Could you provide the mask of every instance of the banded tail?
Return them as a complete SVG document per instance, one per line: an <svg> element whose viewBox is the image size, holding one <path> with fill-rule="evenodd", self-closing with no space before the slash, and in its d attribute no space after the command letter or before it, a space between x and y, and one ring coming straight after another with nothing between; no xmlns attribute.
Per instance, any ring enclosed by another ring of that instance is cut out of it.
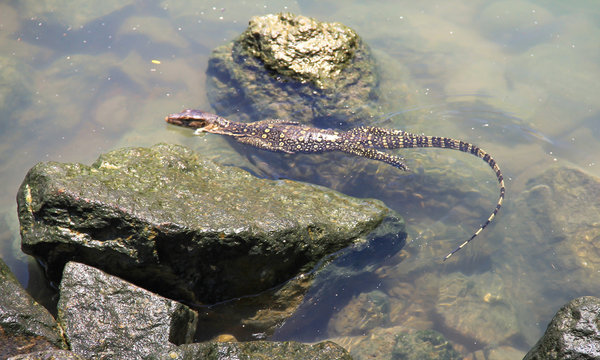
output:
<svg viewBox="0 0 600 360"><path fill-rule="evenodd" d="M455 253L464 247L484 230L493 220L501 208L505 194L505 186L502 173L497 163L487 152L472 144L459 140L442 137L416 135L408 133L404 133L402 144L404 148L417 147L436 147L457 150L474 155L483 160L490 166L495 173L500 187L500 194L495 208L485 222L473 235L444 257L443 261L447 260Z"/></svg>

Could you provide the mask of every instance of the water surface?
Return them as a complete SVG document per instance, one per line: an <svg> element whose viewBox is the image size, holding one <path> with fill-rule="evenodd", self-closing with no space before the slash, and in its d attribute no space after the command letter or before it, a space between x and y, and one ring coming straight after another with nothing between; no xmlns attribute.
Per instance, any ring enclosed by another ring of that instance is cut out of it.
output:
<svg viewBox="0 0 600 360"><path fill-rule="evenodd" d="M187 145L222 163L252 168L256 167L217 136L194 137L186 130L167 127L163 116L187 107L210 109L205 92L205 71L211 50L238 35L245 28L250 16L289 11L327 21L338 21L355 29L369 44L382 70L382 116L373 121L381 126L401 128L408 131L459 138L477 144L495 156L503 171L508 190L506 204L495 223L451 262L443 263L439 260L483 221L496 202L497 183L486 164L455 151L403 151L417 183L435 169L453 169L453 180L464 190L449 203L441 204L434 190L425 185L390 199L383 194L354 191L350 193L378 198L404 215L409 226L409 242L403 252L371 269L381 281L374 285L355 284L342 303L318 298L316 314L328 314L330 318L278 336L309 341L336 337L349 346L375 329L360 323L343 322L344 308L362 307L360 294L379 290L388 301L386 320L377 326L384 329L434 329L443 333L464 355L503 347L525 352L543 332L554 311L575 296L599 294L600 283L594 279L599 269L588 264L584 254L553 252L557 245L523 229L543 226L537 218L518 216L517 207L532 181L548 170L563 166L579 169L592 176L600 176L600 103L597 99L600 92L600 12L595 2L529 1L381 1L365 3L360 1L188 1L105 2L97 3L56 1L11 1L0 4L0 135L1 139L0 254L24 285L41 297L45 286L35 262L20 252L15 194L28 169L40 161L79 162L89 164L104 152L124 146L148 146L162 141ZM561 204L548 204L558 216L569 218L561 212ZM589 212L590 223L598 223L599 213ZM367 181L387 181L393 190L394 179L363 179ZM577 264L567 269L556 264L567 261ZM546 266L521 266L534 263L540 258ZM596 227L587 234L593 238L600 233ZM577 287L562 286L570 278ZM476 202L476 212L468 210Z"/></svg>

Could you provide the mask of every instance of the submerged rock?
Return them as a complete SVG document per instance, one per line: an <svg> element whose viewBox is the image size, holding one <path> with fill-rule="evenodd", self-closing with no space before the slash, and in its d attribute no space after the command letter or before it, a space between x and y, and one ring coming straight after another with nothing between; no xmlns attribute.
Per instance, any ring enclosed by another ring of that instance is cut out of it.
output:
<svg viewBox="0 0 600 360"><path fill-rule="evenodd" d="M43 2L39 2L31 0L25 0L18 3L18 8L23 17L27 19L38 19L38 21L50 22L53 26L56 21L63 30L70 26L74 29L88 28L88 23L98 19L108 22L107 17L117 14L136 2L129 0L122 1L110 0L101 3L93 4L79 0L70 3L71 6L67 6L59 0L52 0Z"/></svg>
<svg viewBox="0 0 600 360"><path fill-rule="evenodd" d="M380 201L355 199L321 187L284 180L274 181L257 178L240 169L218 165L183 147L160 144L150 148L127 148L104 154L92 166L51 162L38 164L30 170L17 195L23 250L39 258L46 266L50 279L59 280L64 263L72 260L88 264L171 298L210 303L260 292L279 284L299 273L310 269L324 256L346 247L381 223L389 211Z"/></svg>
<svg viewBox="0 0 600 360"><path fill-rule="evenodd" d="M31 103L33 88L33 81L31 78L32 70L24 63L20 63L12 57L4 56L0 56L0 108L3 112L3 117L7 120L0 122L0 134L4 134L15 133L15 129L20 123L14 117L14 112L25 108Z"/></svg>
<svg viewBox="0 0 600 360"><path fill-rule="evenodd" d="M577 278L586 284L573 290L584 293L592 289L598 289L597 274L600 270L600 259L597 255L600 251L600 225L597 216L592 215L600 212L600 179L577 169L562 167L548 170L528 183L529 189L519 201L518 207L524 203L528 205L517 216L526 216L535 221L524 224L523 237L530 241L529 235L541 243L552 244L552 254L545 260L547 268L549 262L556 262L561 265L563 271L577 272ZM574 286L566 283L560 286Z"/></svg>
<svg viewBox="0 0 600 360"><path fill-rule="evenodd" d="M572 300L558 311L550 323L544 335L530 351L529 351L523 360L573 360L596 359L600 359L600 331L599 327L600 311L600 299L595 297L587 296Z"/></svg>
<svg viewBox="0 0 600 360"><path fill-rule="evenodd" d="M236 343L232 342L221 343L217 342L187 344L155 357L157 359L165 359L186 360L199 359L212 360L235 359L244 360L259 359L282 360L308 360L312 359L329 360L352 360L352 357L340 346L332 342L327 341L311 345L294 342L277 342L257 341L253 342Z"/></svg>
<svg viewBox="0 0 600 360"><path fill-rule="evenodd" d="M510 346L504 345L502 346L494 347L487 352L487 356L484 360L494 360L515 359L522 359L525 354L525 352ZM475 355L475 360L481 358ZM484 359L482 356L481 359Z"/></svg>
<svg viewBox="0 0 600 360"><path fill-rule="evenodd" d="M483 35L502 46L508 51L519 52L525 51L538 44L549 41L547 34L558 29L558 25L554 16L548 9L533 2L509 0L501 0L485 6L477 16L479 28Z"/></svg>
<svg viewBox="0 0 600 360"><path fill-rule="evenodd" d="M10 356L36 351L63 349L68 348L62 336L62 331L50 313L33 299L21 286L6 264L0 258L0 358L4 359Z"/></svg>
<svg viewBox="0 0 600 360"><path fill-rule="evenodd" d="M392 359L413 360L458 360L462 358L460 355L444 337L442 334L432 330L421 330L414 333L404 333L397 336L396 343L392 353Z"/></svg>
<svg viewBox="0 0 600 360"><path fill-rule="evenodd" d="M207 75L209 88L207 92L211 104L219 114L226 117L233 113L248 117L243 120L259 120L265 118L279 118L337 128L344 127L369 118L374 112L365 105L377 98L378 75L368 47L353 30L339 23L327 23L303 16L296 16L289 13L252 17L247 29L235 40L214 50L209 60Z"/></svg>
<svg viewBox="0 0 600 360"><path fill-rule="evenodd" d="M343 337L331 339L350 351L351 356L355 360L369 360L373 359L382 360L406 360L410 359L429 360L456 360L464 358L453 348L451 343L441 334L432 330L417 330L403 326L396 326L387 328L376 328L371 331L365 336Z"/></svg>
<svg viewBox="0 0 600 360"><path fill-rule="evenodd" d="M352 298L347 305L343 308L330 319L328 329L328 334L336 336L349 335L358 335L366 333L373 328L386 326L389 321L389 301L385 293L377 290L366 293L362 293Z"/></svg>
<svg viewBox="0 0 600 360"><path fill-rule="evenodd" d="M600 283L597 276L600 271L600 223L596 214L600 213L600 179L580 170L557 165L532 178L526 185L526 189L513 200L512 210L504 222L511 225L508 231L499 230L504 240L498 243L498 250L492 260L494 267L512 270L502 274L510 302L519 306L514 306L522 333L527 343L532 344L538 340L543 330L537 324L545 324L554 314L555 310L576 296L600 293ZM528 274L525 282L523 274Z"/></svg>
<svg viewBox="0 0 600 360"><path fill-rule="evenodd" d="M368 360L372 359L383 360L392 360L392 352L397 341L398 334L408 330L402 326L396 326L388 328L375 328L365 336L343 337L331 339L350 351L350 353L354 360Z"/></svg>
<svg viewBox="0 0 600 360"><path fill-rule="evenodd" d="M478 275L467 276L456 272L443 277L443 283L437 300L435 309L443 326L464 339L468 339L480 345L499 343L519 336L519 329L514 307L508 296L502 279L496 274L489 272ZM494 325L482 327L482 323Z"/></svg>
<svg viewBox="0 0 600 360"><path fill-rule="evenodd" d="M143 359L153 354L180 344L192 342L197 320L197 314L186 306L169 299L163 298L92 267L70 261L65 268L63 279L60 286L60 300L58 305L59 319L72 350L85 358L106 358Z"/></svg>

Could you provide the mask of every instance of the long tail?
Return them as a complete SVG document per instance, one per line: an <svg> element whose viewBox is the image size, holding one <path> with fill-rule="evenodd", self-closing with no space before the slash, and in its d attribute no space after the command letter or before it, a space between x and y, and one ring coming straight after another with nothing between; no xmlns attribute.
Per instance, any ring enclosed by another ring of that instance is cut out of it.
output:
<svg viewBox="0 0 600 360"><path fill-rule="evenodd" d="M451 257L452 255L464 247L484 230L493 220L501 208L505 194L505 186L502 173L496 162L487 152L472 144L463 141L450 138L420 135L408 133L401 130L380 128L376 127L361 127L349 131L356 136L362 137L362 140L368 142L370 148L383 148L387 149L404 148L422 148L433 147L457 150L464 152L469 153L482 159L492 168L496 175L500 188L500 195L496 206L486 221L473 235L444 257L444 261ZM389 155L372 150L365 150L374 152L365 154L361 153L359 155L387 162L406 171L407 167L399 160L394 162L388 159Z"/></svg>
<svg viewBox="0 0 600 360"><path fill-rule="evenodd" d="M414 147L436 147L457 150L477 156L486 162L492 169L495 173L500 187L500 195L496 206L484 224L468 239L462 243L455 249L446 255L443 260L447 260L455 253L464 247L484 230L493 220L501 208L505 195L505 186L502 173L497 163L487 152L472 144L459 140L442 137L427 136L404 133L402 141L405 148Z"/></svg>

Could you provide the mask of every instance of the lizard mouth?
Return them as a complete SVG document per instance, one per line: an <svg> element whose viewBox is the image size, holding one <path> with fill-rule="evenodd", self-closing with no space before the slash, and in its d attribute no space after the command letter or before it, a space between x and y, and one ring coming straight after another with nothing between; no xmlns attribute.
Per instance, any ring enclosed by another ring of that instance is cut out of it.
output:
<svg viewBox="0 0 600 360"><path fill-rule="evenodd" d="M214 126L205 119L198 115L188 111L183 111L185 112L171 114L164 118L167 123L179 126L191 128L199 130L208 130Z"/></svg>

